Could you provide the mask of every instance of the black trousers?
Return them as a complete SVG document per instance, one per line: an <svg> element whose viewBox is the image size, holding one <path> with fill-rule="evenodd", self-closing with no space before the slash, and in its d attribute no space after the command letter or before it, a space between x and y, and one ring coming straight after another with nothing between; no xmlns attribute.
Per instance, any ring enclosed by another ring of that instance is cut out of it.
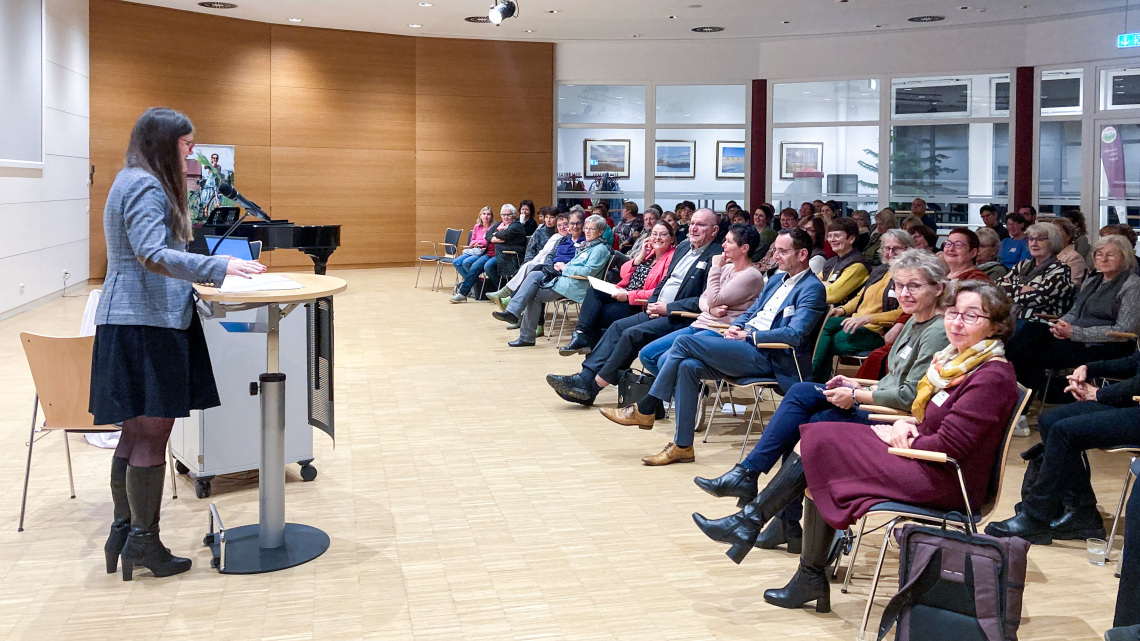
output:
<svg viewBox="0 0 1140 641"><path fill-rule="evenodd" d="M1018 382L1034 391L1038 395L1042 394L1046 378L1044 370L1073 368L1092 362L1117 358L1129 355L1136 349L1133 341L1093 344L1055 338L1049 331L1049 325L1034 322L1025 324L1008 342L1005 347L1006 357L1015 367Z"/></svg>
<svg viewBox="0 0 1140 641"><path fill-rule="evenodd" d="M1133 487L1127 506L1125 525L1123 555L1113 627L1140 625L1140 476Z"/></svg>
<svg viewBox="0 0 1140 641"><path fill-rule="evenodd" d="M593 373L612 385L618 384L618 371L629 368L633 363L642 347L659 338L689 325L693 319L664 316L652 319L646 311L617 321L610 325L583 364L583 369Z"/></svg>
<svg viewBox="0 0 1140 641"><path fill-rule="evenodd" d="M1085 465L1082 453L1088 449L1140 444L1140 407L1118 408L1096 402L1086 401L1052 408L1042 413L1038 422L1045 446L1041 468L1036 480L1023 501L1023 508L1029 516L1040 521L1050 521L1062 515L1065 495L1071 496L1075 507L1095 506L1096 500L1091 484L1090 471Z"/></svg>
<svg viewBox="0 0 1140 641"><path fill-rule="evenodd" d="M614 300L610 295L591 288L587 292L580 308L577 324L575 329L583 334L591 348L595 345L602 333L610 327L615 321L633 316L641 311L643 307L630 305L625 302Z"/></svg>

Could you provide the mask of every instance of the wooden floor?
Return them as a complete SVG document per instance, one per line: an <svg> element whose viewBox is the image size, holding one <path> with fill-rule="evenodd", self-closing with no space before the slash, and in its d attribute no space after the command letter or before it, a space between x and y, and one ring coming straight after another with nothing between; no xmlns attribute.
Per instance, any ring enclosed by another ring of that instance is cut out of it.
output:
<svg viewBox="0 0 1140 641"><path fill-rule="evenodd" d="M48 334L75 334L85 298L61 299L0 323L0 437L10 462L0 469L0 637L14 639L354 639L479 640L604 639L739 640L802 638L852 641L870 582L856 577L850 595L833 588L833 614L782 610L763 603L762 590L783 585L798 562L785 552L756 550L738 567L691 523L691 512L721 516L735 511L734 501L708 497L691 483L694 475L716 476L737 461L739 438L714 427L715 444L698 444L697 463L647 469L638 460L669 441L671 421L651 431L617 427L590 410L560 402L543 380L544 374L576 372L580 359L561 357L545 338L533 349L510 349L505 344L516 336L491 317L488 303L448 304L446 293L413 288L413 268L339 272L351 288L336 303L336 447L319 431L314 438L318 480L304 484L292 465L286 494L289 519L321 527L333 537L331 550L313 563L266 576L222 576L209 568L209 552L201 546L209 511L182 477L178 499L163 502L163 542L195 562L189 574L156 580L146 571L129 584L103 572L102 547L112 510L107 483L110 452L89 446L78 435L71 438L78 497L69 500L61 436L50 433L36 447L26 532L16 533L33 388L17 337L22 329ZM1085 561L1084 544L1070 542L1032 548L1021 639L1096 639L1110 626L1117 583L1110 567L1096 568ZM257 521L257 484L248 476L214 482L214 497L229 526ZM1102 512L1115 509L1127 460L1096 453L1092 458ZM1011 515L1025 465L1014 455L1007 476L1001 515ZM874 552L866 546L855 568L866 576ZM881 594L895 589L893 553ZM617 395L610 389L599 401L611 404ZM1017 438L1015 453L1034 442Z"/></svg>

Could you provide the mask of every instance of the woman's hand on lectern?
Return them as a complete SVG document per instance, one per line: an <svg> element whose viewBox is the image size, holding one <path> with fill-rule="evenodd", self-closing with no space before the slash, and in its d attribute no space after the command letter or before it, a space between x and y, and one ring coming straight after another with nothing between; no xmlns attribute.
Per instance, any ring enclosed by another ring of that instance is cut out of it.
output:
<svg viewBox="0 0 1140 641"><path fill-rule="evenodd" d="M246 260L230 257L227 267L226 274L249 279L253 275L262 273L266 271L266 267L257 261Z"/></svg>

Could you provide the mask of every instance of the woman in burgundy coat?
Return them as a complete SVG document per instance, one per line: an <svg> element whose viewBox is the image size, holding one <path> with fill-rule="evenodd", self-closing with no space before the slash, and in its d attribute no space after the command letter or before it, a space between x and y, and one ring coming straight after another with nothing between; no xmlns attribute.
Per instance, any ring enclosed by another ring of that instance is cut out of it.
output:
<svg viewBox="0 0 1140 641"><path fill-rule="evenodd" d="M742 512L715 521L693 514L698 526L713 540L731 544L728 556L740 564L768 520L808 489L811 499L806 502L803 544L799 570L785 588L764 592L766 602L792 609L814 600L818 613L830 611L830 593L825 567L835 529L849 527L879 502L897 501L941 509L961 509L961 493L956 473L951 468L888 454L889 446L944 452L960 463L972 509L977 509L985 498L992 467L1019 396L1013 367L1003 358L1003 341L1013 333L1014 324L1009 297L990 282L958 281L951 284L945 299L945 327L950 346L935 355L912 406L913 419L901 419L892 425L863 426L846 423L817 423L800 426L801 442L766 487Z"/></svg>

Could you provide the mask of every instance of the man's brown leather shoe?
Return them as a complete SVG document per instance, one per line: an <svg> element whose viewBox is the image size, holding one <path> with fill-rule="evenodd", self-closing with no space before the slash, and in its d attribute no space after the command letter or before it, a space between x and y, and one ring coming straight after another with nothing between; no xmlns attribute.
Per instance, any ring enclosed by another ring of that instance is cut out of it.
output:
<svg viewBox="0 0 1140 641"><path fill-rule="evenodd" d="M646 465L653 466L667 465L673 463L686 463L695 461L695 453L693 447L680 447L671 441L660 453L642 458L642 462Z"/></svg>
<svg viewBox="0 0 1140 641"><path fill-rule="evenodd" d="M621 425L630 426L635 425L642 429L652 429L655 419L654 415L647 415L639 412L636 405L631 405L624 408L605 408L599 410L603 416L612 421Z"/></svg>

